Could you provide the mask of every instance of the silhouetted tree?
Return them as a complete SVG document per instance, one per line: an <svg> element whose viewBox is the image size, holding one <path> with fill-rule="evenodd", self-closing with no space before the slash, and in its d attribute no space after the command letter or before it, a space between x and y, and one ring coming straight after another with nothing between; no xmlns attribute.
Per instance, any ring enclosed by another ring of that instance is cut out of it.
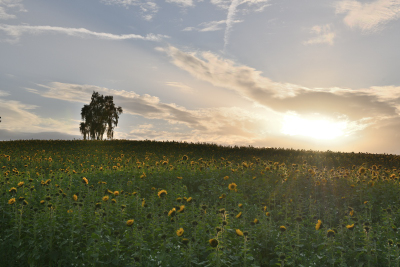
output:
<svg viewBox="0 0 400 267"><path fill-rule="evenodd" d="M80 123L80 131L83 135L85 141L89 137L93 140L102 140L105 132L107 131L107 139L113 139L113 131L118 123L119 115L123 113L122 107L116 107L113 101L113 96L105 96L101 95L97 92L93 92L91 99L91 103L89 105L85 105L81 110L81 115L83 122Z"/></svg>

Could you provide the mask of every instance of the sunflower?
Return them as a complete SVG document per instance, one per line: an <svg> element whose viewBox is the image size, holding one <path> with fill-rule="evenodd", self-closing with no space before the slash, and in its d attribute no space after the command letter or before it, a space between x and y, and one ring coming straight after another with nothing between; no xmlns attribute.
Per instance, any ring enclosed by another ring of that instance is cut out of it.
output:
<svg viewBox="0 0 400 267"><path fill-rule="evenodd" d="M354 228L354 223L351 225L347 225L346 228L350 230L353 230Z"/></svg>
<svg viewBox="0 0 400 267"><path fill-rule="evenodd" d="M189 239L185 238L184 239L183 237L182 242L184 245L188 245L189 241Z"/></svg>
<svg viewBox="0 0 400 267"><path fill-rule="evenodd" d="M87 186L88 182L87 178L83 177L82 179L82 183L86 184Z"/></svg>
<svg viewBox="0 0 400 267"><path fill-rule="evenodd" d="M335 235L335 231L330 229L330 230L327 231L327 237L334 237Z"/></svg>
<svg viewBox="0 0 400 267"><path fill-rule="evenodd" d="M259 223L259 220L258 219L254 219L254 221L252 221L253 226L254 225Z"/></svg>
<svg viewBox="0 0 400 267"><path fill-rule="evenodd" d="M218 245L218 240L214 239L210 239L209 242L209 243L211 246L212 247L217 247Z"/></svg>
<svg viewBox="0 0 400 267"><path fill-rule="evenodd" d="M118 196L119 195L119 191L115 191L113 192L114 196Z"/></svg>
<svg viewBox="0 0 400 267"><path fill-rule="evenodd" d="M173 217L175 215L176 211L176 209L175 208L171 209L168 213L168 217L169 216Z"/></svg>
<svg viewBox="0 0 400 267"><path fill-rule="evenodd" d="M318 230L322 228L323 227L322 222L321 220L318 220L317 225L316 223L315 229Z"/></svg>
<svg viewBox="0 0 400 267"><path fill-rule="evenodd" d="M101 199L105 202L109 200L109 196L105 196Z"/></svg>
<svg viewBox="0 0 400 267"><path fill-rule="evenodd" d="M183 228L181 228L176 231L177 236L179 236L179 237L183 235L184 231Z"/></svg>
<svg viewBox="0 0 400 267"><path fill-rule="evenodd" d="M166 190L162 190L158 192L158 196L159 198L163 197L167 195L167 191Z"/></svg>
<svg viewBox="0 0 400 267"><path fill-rule="evenodd" d="M243 206L243 204L239 203L238 206L240 208L244 207Z"/></svg>
<svg viewBox="0 0 400 267"><path fill-rule="evenodd" d="M13 204L16 202L15 198L11 198L8 202L8 204L12 205Z"/></svg>
<svg viewBox="0 0 400 267"><path fill-rule="evenodd" d="M18 190L14 187L13 187L8 191L11 193L16 193L17 191Z"/></svg>
<svg viewBox="0 0 400 267"><path fill-rule="evenodd" d="M284 226L280 226L280 230L281 232L285 232L286 231L286 227Z"/></svg>
<svg viewBox="0 0 400 267"><path fill-rule="evenodd" d="M354 214L354 210L351 210L349 214L351 216L355 215Z"/></svg>
<svg viewBox="0 0 400 267"><path fill-rule="evenodd" d="M182 177L177 177L177 179L182 180Z"/></svg>
<svg viewBox="0 0 400 267"><path fill-rule="evenodd" d="M268 212L266 212L266 216L269 217L270 215L270 213Z"/></svg>
<svg viewBox="0 0 400 267"><path fill-rule="evenodd" d="M178 211L179 213L183 213L185 209L185 205L181 205Z"/></svg>
<svg viewBox="0 0 400 267"><path fill-rule="evenodd" d="M78 197L75 193L73 196L73 200L76 201L77 201Z"/></svg>
<svg viewBox="0 0 400 267"><path fill-rule="evenodd" d="M230 183L232 184L229 184L228 188L230 188L228 189L232 191L236 189L237 185L235 183Z"/></svg>
<svg viewBox="0 0 400 267"><path fill-rule="evenodd" d="M192 200L192 197L188 197L190 198L186 198L188 199L186 200L188 203L192 202L193 198Z"/></svg>
<svg viewBox="0 0 400 267"><path fill-rule="evenodd" d="M42 200L41 199L40 204L45 204L45 200Z"/></svg>
<svg viewBox="0 0 400 267"><path fill-rule="evenodd" d="M229 179L229 176L226 176L222 179L227 180Z"/></svg>
<svg viewBox="0 0 400 267"><path fill-rule="evenodd" d="M227 196L224 194L223 194L219 197L219 199L223 199Z"/></svg>
<svg viewBox="0 0 400 267"><path fill-rule="evenodd" d="M236 218L240 218L242 216L242 212L238 212L240 213L235 216Z"/></svg>
<svg viewBox="0 0 400 267"><path fill-rule="evenodd" d="M127 226L130 227L133 225L134 221L132 218L130 221L129 219L126 223Z"/></svg>
<svg viewBox="0 0 400 267"><path fill-rule="evenodd" d="M243 232L239 229L236 229L236 234L239 236L243 236Z"/></svg>
<svg viewBox="0 0 400 267"><path fill-rule="evenodd" d="M19 182L18 185L18 187L22 187L24 184L24 182Z"/></svg>

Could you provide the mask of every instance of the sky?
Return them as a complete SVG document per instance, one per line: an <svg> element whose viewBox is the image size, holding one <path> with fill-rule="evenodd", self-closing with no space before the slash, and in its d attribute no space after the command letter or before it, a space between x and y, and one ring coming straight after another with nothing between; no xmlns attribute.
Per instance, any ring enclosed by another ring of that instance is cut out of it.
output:
<svg viewBox="0 0 400 267"><path fill-rule="evenodd" d="M31 139L82 139L79 130L81 108L90 102L93 91L114 97L114 103L123 109L113 136L118 139L201 142L229 145L302 149L308 150L400 154L400 0L111 0L0 0L0 140Z"/></svg>

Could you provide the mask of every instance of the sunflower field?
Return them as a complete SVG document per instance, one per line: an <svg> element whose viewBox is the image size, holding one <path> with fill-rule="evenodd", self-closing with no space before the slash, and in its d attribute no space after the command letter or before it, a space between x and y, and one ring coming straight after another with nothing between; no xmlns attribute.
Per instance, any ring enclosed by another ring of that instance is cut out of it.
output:
<svg viewBox="0 0 400 267"><path fill-rule="evenodd" d="M196 143L115 140L111 141L52 141L23 140L0 142L0 266L250 266L400 266L400 156L396 155L312 151L274 148L232 147Z"/></svg>

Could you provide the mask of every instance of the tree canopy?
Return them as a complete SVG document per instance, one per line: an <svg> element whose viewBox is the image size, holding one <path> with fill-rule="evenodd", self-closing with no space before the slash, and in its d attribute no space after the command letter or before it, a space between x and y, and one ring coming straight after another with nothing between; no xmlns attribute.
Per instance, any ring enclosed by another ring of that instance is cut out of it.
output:
<svg viewBox="0 0 400 267"><path fill-rule="evenodd" d="M113 139L114 129L118 123L119 115L123 113L122 107L116 107L113 101L113 96L105 96L101 95L97 92L93 91L90 104L84 106L81 110L81 117L83 121L80 124L80 131L83 135L84 139L90 138L93 140L102 140L104 133L107 133L107 139Z"/></svg>

